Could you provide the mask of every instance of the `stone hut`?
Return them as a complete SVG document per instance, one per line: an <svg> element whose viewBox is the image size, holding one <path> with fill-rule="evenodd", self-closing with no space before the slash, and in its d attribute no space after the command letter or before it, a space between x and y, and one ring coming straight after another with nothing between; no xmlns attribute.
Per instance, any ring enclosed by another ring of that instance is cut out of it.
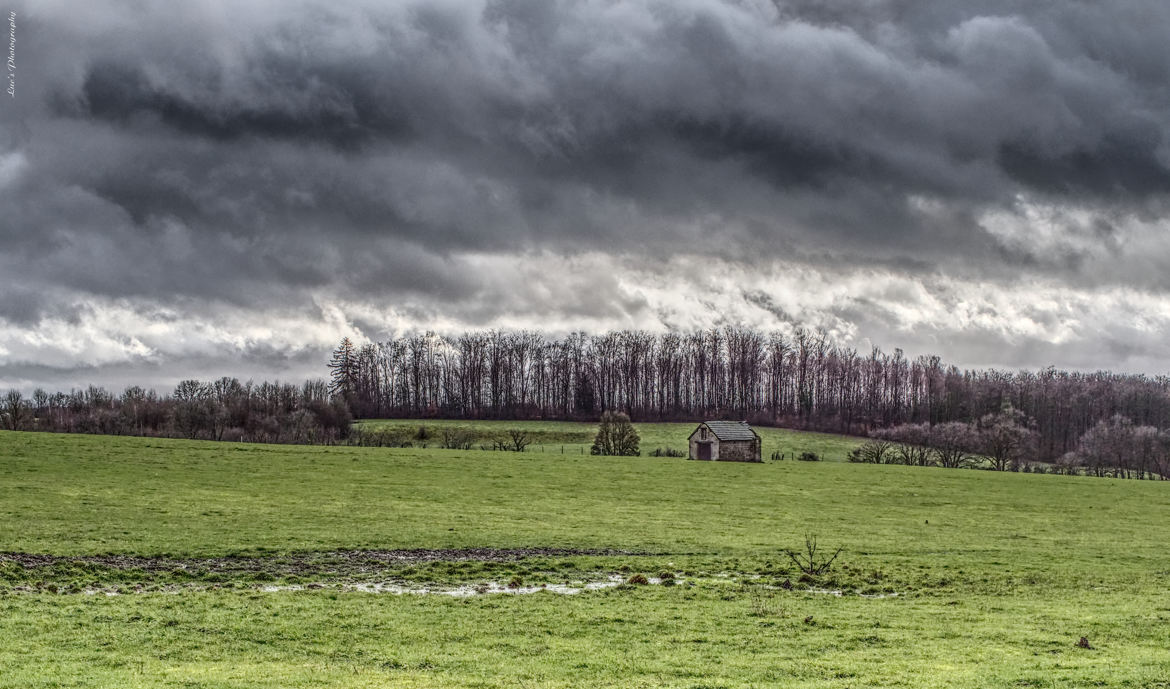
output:
<svg viewBox="0 0 1170 689"><path fill-rule="evenodd" d="M689 437L689 458L699 460L757 462L762 462L761 437L744 421L707 421L700 424Z"/></svg>

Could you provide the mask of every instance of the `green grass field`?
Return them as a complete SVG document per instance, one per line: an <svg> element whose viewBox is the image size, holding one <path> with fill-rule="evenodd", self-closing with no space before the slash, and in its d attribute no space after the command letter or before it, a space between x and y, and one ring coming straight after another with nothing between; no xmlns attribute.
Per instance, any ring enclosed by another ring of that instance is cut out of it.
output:
<svg viewBox="0 0 1170 689"><path fill-rule="evenodd" d="M430 447L441 447L443 428L469 429L477 435L476 447L492 437L516 428L529 434L532 444L528 450L552 454L588 454L597 430L597 423L549 421L443 420L396 420L363 420L357 423L358 428L395 429L415 436L419 428L425 428L431 439L422 443L413 440L414 445L426 444ZM762 440L762 456L768 460L775 451L789 459L803 452L813 452L826 461L845 461L848 453L862 443L863 439L838 435L764 427L755 427ZM669 449L685 453L688 448L688 437L697 425L693 423L635 424L639 434L642 455L648 455L656 449Z"/></svg>
<svg viewBox="0 0 1170 689"><path fill-rule="evenodd" d="M583 429L573 424L539 424L547 442L524 453L407 448L302 447L0 432L0 585L0 687L841 687L1170 687L1170 483L826 462L702 463L673 458L605 458L559 451ZM764 453L812 451L840 460L857 439L766 430ZM800 544L807 533L843 553L828 574L804 578L780 551ZM360 587L378 583L442 591L514 580L526 587L551 586L540 593L455 596L363 592ZM504 556L402 558L372 551L423 549L559 549ZM644 449L683 445L690 425L639 425ZM677 583L619 586L567 595L551 592L559 584L622 580L639 573Z"/></svg>

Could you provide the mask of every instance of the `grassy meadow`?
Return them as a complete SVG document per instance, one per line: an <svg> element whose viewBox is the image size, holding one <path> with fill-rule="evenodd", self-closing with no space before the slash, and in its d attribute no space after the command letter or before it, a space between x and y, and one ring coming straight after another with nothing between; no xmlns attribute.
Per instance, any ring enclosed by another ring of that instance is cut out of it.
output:
<svg viewBox="0 0 1170 689"><path fill-rule="evenodd" d="M588 456L589 426L530 422L539 439L524 453L428 448L300 447L0 431L0 687L773 687L1170 687L1170 483L826 462L702 463L667 457L606 458ZM840 460L857 439L763 429L764 453L813 451ZM828 573L804 576L782 552L811 534L840 556ZM643 449L684 446L690 424L639 424ZM505 582L537 592L440 595L457 589ZM554 587L604 581L630 583L565 595ZM431 590L431 594L368 592L372 583ZM404 549L451 550L420 557L385 552Z"/></svg>
<svg viewBox="0 0 1170 689"><path fill-rule="evenodd" d="M385 429L398 431L403 438L410 438L413 446L442 447L442 433L444 429L467 429L476 436L476 447L512 429L524 431L531 441L530 451L552 454L588 454L597 430L597 423L557 421L451 420L417 420L396 419L358 421L357 427L363 429ZM863 441L848 436L756 426L755 431L761 436L763 457L766 461L776 452L790 460L804 452L813 452L824 461L846 461L846 455ZM643 455L650 455L655 449L667 449L686 454L688 447L688 438L696 423L647 423L636 425L640 438L640 447ZM420 429L424 429L429 438L421 442L415 439Z"/></svg>

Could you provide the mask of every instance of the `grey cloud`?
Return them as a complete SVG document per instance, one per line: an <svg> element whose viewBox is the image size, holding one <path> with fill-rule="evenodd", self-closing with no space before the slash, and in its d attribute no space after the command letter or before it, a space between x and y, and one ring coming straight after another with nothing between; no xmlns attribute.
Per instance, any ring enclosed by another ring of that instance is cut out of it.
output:
<svg viewBox="0 0 1170 689"><path fill-rule="evenodd" d="M262 311L280 305L309 310L321 295L447 313L467 324L494 322L502 314L560 313L621 323L656 311L605 280L542 292L505 288L464 260L467 255L603 252L648 266L674 255L703 253L757 266L781 257L829 271L864 264L930 278L938 273L994 282L1051 278L1078 285L1166 290L1170 249L1134 231L1132 219L1157 223L1170 201L1170 6L1154 0L1060 4L1010 0L911 2L907 0L646 0L610 3L497 0L482 2L302 2L174 7L161 3L98 2L72 10L22 3L21 97L0 110L0 155L21 155L0 221L1 318L24 327L94 299L125 299L193 311L206 301ZM998 231L985 221L990 212L1027 224L1027 202L1054 207L1058 236ZM56 303L35 296L44 284L60 288ZM745 298L769 311L768 296L748 291Z"/></svg>
<svg viewBox="0 0 1170 689"><path fill-rule="evenodd" d="M125 136L117 144L129 158L146 153L141 171L127 160L88 185L127 210L137 224L154 211L251 233L263 219L276 219L287 233L303 222L289 202L295 169L321 224L425 241L437 249L517 246L631 236L647 241L670 242L669 221L702 213L774 217L751 233L760 241L789 235L814 243L821 232L869 245L904 240L941 256L937 242L965 241L993 260L995 254L971 224L926 227L903 203L910 194L938 198L959 209L1006 203L1022 190L1049 195L1144 196L1163 193L1169 173L1156 154L1164 136L1165 108L1131 81L1149 68L1124 69L1122 53L1107 61L1086 52L1095 28L1074 10L1037 10L1021 3L976 3L924 12L899 3L830 4L818 10L794 3L775 8L712 2L594 5L506 2L452 6L405 3L386 8L345 5L326 13L320 27L292 9L247 26L229 60L201 55L198 45L216 42L209 23L182 37L151 13L144 34L169 36L174 59L149 37L105 55L96 48L80 57L86 73L79 85L64 78L45 114L101 124ZM435 185L492 183L504 196L454 197L467 213L436 207L420 209L369 179L385 179L384 162L409 156L413 163L455 170ZM597 194L636 206L638 212L620 233L598 226ZM314 143L336 148L353 162L331 180L313 179L321 153ZM360 46L339 45L333 32L349 30L366 20L374 35ZM162 157L195 188L180 191L156 174ZM256 213L224 218L233 196L244 196ZM692 181L714 164L728 174L699 188ZM267 163L276 156L288 163L283 175ZM299 154L272 149L291 143Z"/></svg>
<svg viewBox="0 0 1170 689"><path fill-rule="evenodd" d="M768 294L760 290L754 290L752 291L743 291L742 296L745 301L766 311L773 315L778 323L789 324L797 323L797 319L794 318Z"/></svg>
<svg viewBox="0 0 1170 689"><path fill-rule="evenodd" d="M98 119L125 126L134 124L149 125L151 117L186 134L228 141L251 135L307 142L320 141L351 150L372 139L401 138L409 134L406 122L359 83L345 83L354 79L356 74L319 75L308 72L300 74L296 80L271 74L278 82L271 87L283 87L297 93L300 103L201 103L180 92L172 92L165 86L151 86L142 67L112 63L91 66L79 98L71 103L64 96L58 97L57 114ZM220 81L219 73L214 71L206 75L189 75L196 80ZM304 93L303 81L318 85Z"/></svg>
<svg viewBox="0 0 1170 689"><path fill-rule="evenodd" d="M31 290L15 287L6 290L0 294L0 319L19 326L35 325L40 319L44 313L47 305L44 296Z"/></svg>

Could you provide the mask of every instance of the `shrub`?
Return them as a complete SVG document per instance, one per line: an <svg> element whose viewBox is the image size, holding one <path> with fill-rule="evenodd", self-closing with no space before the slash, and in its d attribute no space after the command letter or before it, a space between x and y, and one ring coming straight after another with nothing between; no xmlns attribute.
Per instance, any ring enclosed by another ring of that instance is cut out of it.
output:
<svg viewBox="0 0 1170 689"><path fill-rule="evenodd" d="M620 412L606 411L602 416L598 432L591 449L591 454L595 455L616 456L639 456L639 437L628 416Z"/></svg>
<svg viewBox="0 0 1170 689"><path fill-rule="evenodd" d="M375 428L371 429L358 427L352 430L346 440L349 444L370 447L412 447L413 432L407 429L393 427L387 428Z"/></svg>
<svg viewBox="0 0 1170 689"><path fill-rule="evenodd" d="M813 452L805 451L800 454L797 459L800 461L808 461L812 462L819 461L822 459L817 454Z"/></svg>
<svg viewBox="0 0 1170 689"><path fill-rule="evenodd" d="M879 464L892 462L892 456L893 446L890 442L883 440L870 440L851 451L847 456L849 462Z"/></svg>
<svg viewBox="0 0 1170 689"><path fill-rule="evenodd" d="M839 547L833 554L827 557L822 553L818 553L818 547L816 535L805 535L805 548L802 553L791 549L785 549L784 553L793 561L805 576L818 576L827 572L844 548Z"/></svg>
<svg viewBox="0 0 1170 689"><path fill-rule="evenodd" d="M650 452L648 456L659 457L682 457L686 456L686 453L682 451L669 448L662 448L660 447Z"/></svg>
<svg viewBox="0 0 1170 689"><path fill-rule="evenodd" d="M526 448L531 442L531 438L528 432L517 429L510 429L508 433L509 449L516 452L524 452Z"/></svg>
<svg viewBox="0 0 1170 689"><path fill-rule="evenodd" d="M445 449L470 450L472 447L476 437L475 433L469 429L461 428L444 428L442 431L442 447Z"/></svg>
<svg viewBox="0 0 1170 689"><path fill-rule="evenodd" d="M481 445L480 449L499 451L524 452L527 446L531 445L531 437L528 432L518 429L511 429L501 433L490 436L491 446Z"/></svg>

